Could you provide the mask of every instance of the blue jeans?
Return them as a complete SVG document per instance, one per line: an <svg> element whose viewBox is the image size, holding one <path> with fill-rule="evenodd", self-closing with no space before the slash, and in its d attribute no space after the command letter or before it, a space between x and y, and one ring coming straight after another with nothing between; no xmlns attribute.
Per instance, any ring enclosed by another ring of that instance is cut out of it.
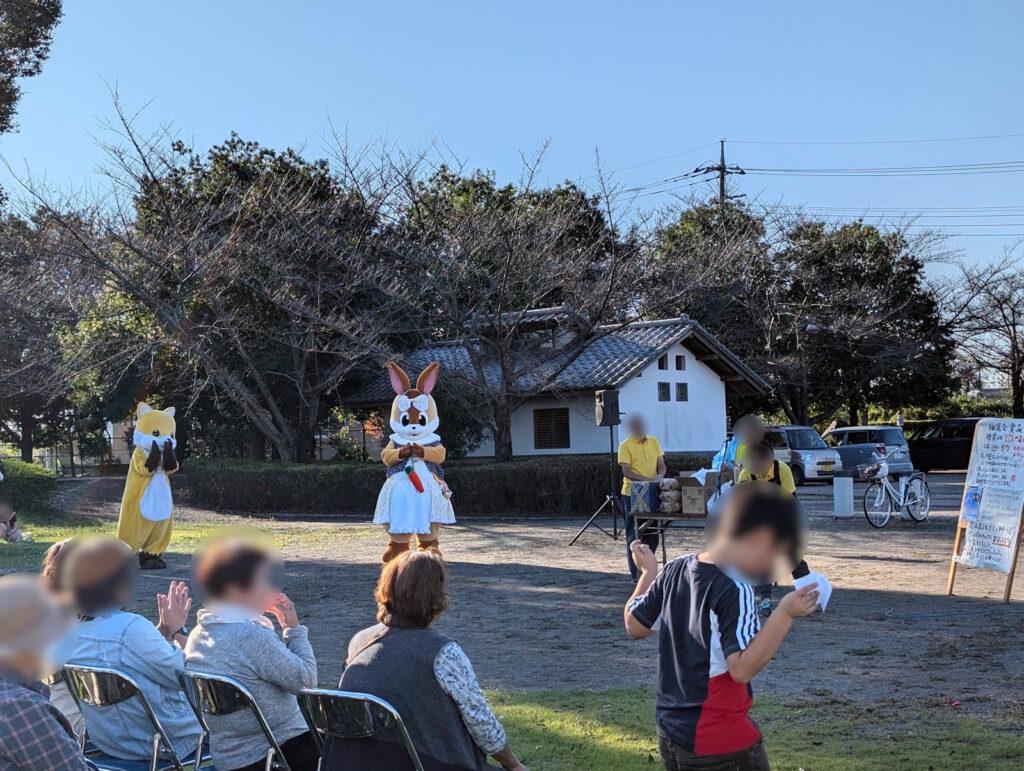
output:
<svg viewBox="0 0 1024 771"><path fill-rule="evenodd" d="M630 514L630 495L621 495L623 509L626 514L626 542L627 564L633 581L638 580L639 572L634 562L630 548L630 544L637 539L635 520ZM657 550L660 540L660 534L655 530L646 530L641 538L642 542L648 545L653 551Z"/></svg>

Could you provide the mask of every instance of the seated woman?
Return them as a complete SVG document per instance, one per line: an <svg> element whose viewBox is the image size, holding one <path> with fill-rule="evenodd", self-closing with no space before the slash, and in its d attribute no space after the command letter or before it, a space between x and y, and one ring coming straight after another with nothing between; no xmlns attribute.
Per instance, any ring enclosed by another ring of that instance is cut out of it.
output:
<svg viewBox="0 0 1024 771"><path fill-rule="evenodd" d="M36 679L48 665L43 654L67 632L72 620L70 614L58 607L34 576L8 575L0 578L0 768L22 771L85 771L89 768L68 722L48 699L48 687Z"/></svg>
<svg viewBox="0 0 1024 771"><path fill-rule="evenodd" d="M73 546L73 539L68 538L54 543L45 552L42 564L41 575L44 585L54 599L60 604L64 604L66 600L61 577L62 569ZM81 736L84 730L84 719L73 696L72 696L58 669L45 675L42 680L50 689L50 701L64 716L70 724L76 736Z"/></svg>
<svg viewBox="0 0 1024 771"><path fill-rule="evenodd" d="M207 594L207 605L197 613L197 624L186 645L186 669L227 676L240 682L251 691L292 771L317 771L320 752L302 716L295 696L301 689L317 686L317 666L305 626L300 625L293 603L280 590L272 571L275 564L268 550L239 539L225 539L208 546L198 557L195 575ZM212 759L218 771L264 769L268 743L248 710L228 714L209 717ZM276 634L267 613L274 615L283 629L282 639Z"/></svg>
<svg viewBox="0 0 1024 771"><path fill-rule="evenodd" d="M491 754L506 770L527 771L508 746L505 731L488 706L471 664L458 643L430 628L448 607L446 592L447 567L438 555L428 552L406 552L384 566L375 593L380 624L357 633L350 643L346 665L339 687L343 690L372 694L389 702L400 713L426 771L482 771L488 768L487 755ZM325 744L322 769L334 771L345 769L406 767L404 749L397 741L337 740L330 736Z"/></svg>
<svg viewBox="0 0 1024 771"><path fill-rule="evenodd" d="M68 663L117 669L135 680L168 736L174 751L183 760L195 751L202 730L180 687L177 676L184 668L184 627L191 603L186 585L172 582L168 594L158 596L159 624L155 626L143 616L121 610L132 598L137 569L130 547L115 537L98 537L76 543L62 571L80 619L68 657ZM90 740L105 754L121 760L149 761L152 751L153 727L138 699L132 698L112 706L100 707L83 706L82 710Z"/></svg>

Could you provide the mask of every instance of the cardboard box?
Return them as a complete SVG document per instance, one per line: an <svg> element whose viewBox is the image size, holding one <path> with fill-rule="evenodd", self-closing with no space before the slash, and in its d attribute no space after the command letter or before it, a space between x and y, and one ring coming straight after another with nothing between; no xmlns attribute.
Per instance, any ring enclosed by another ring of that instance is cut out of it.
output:
<svg viewBox="0 0 1024 771"><path fill-rule="evenodd" d="M660 503L658 491L658 484L653 482L631 482L630 505L630 513L648 513L657 512L660 507Z"/></svg>
<svg viewBox="0 0 1024 771"><path fill-rule="evenodd" d="M680 475L678 479L682 498L682 514L698 517L706 517L708 513L707 508L708 500L715 490L718 482L718 473L709 472L705 477L704 484L699 479L688 474Z"/></svg>

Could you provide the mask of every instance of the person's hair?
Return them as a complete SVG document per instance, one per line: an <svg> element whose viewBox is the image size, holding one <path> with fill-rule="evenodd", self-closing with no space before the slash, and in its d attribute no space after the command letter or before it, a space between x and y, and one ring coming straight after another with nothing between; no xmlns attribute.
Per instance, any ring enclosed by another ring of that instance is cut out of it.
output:
<svg viewBox="0 0 1024 771"><path fill-rule="evenodd" d="M398 628L427 628L449 607L446 589L448 567L441 557L429 551L419 552L404 552L383 567L375 592L375 598L378 604L377 620L387 626Z"/></svg>
<svg viewBox="0 0 1024 771"><path fill-rule="evenodd" d="M750 448L753 457L763 460L770 459L774 459L774 451L771 445L765 440L754 445Z"/></svg>
<svg viewBox="0 0 1024 771"><path fill-rule="evenodd" d="M78 614L84 618L93 617L100 613L117 607L129 599L132 593L136 576L136 568L130 559L123 562L105 577L92 584L75 584L70 587Z"/></svg>
<svg viewBox="0 0 1024 771"><path fill-rule="evenodd" d="M131 548L124 542L111 535L80 537L72 545L63 547L60 562L59 576L62 589L66 589L73 598L78 614L83 617L91 617L124 604L131 596L136 572Z"/></svg>
<svg viewBox="0 0 1024 771"><path fill-rule="evenodd" d="M227 540L212 544L200 555L196 568L196 577L211 599L222 598L232 586L246 591L251 587L257 573L262 566L270 561L270 554L257 546L236 540Z"/></svg>
<svg viewBox="0 0 1024 771"><path fill-rule="evenodd" d="M756 414L748 413L738 418L733 424L733 428L734 432L741 430L746 427L753 428L763 427L763 424L761 420Z"/></svg>
<svg viewBox="0 0 1024 771"><path fill-rule="evenodd" d="M44 554L41 567L41 575L50 591L57 591L63 588L61 570L69 554L73 538L68 538L52 544Z"/></svg>
<svg viewBox="0 0 1024 771"><path fill-rule="evenodd" d="M730 538L740 538L761 528L768 528L771 532L775 543L783 546L794 552L800 545L801 537L799 504L794 496L784 494L779 486L772 484L741 485L731 492L723 513L722 532Z"/></svg>

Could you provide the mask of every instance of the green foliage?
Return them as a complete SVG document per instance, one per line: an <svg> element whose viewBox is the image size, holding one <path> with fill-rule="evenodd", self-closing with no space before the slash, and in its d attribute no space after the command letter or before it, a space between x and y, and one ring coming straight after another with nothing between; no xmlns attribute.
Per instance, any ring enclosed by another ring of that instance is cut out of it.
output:
<svg viewBox="0 0 1024 771"><path fill-rule="evenodd" d="M193 460L185 464L176 479L178 497L195 505L230 511L335 514L367 516L373 512L380 489L386 478L383 464L346 462L313 464L259 463L250 462ZM457 515L524 516L581 515L593 511L603 500L610 487L610 461L606 455L529 457L506 464L484 459L468 459L445 463L446 480L453 492L453 502ZM709 462L710 454L668 454L666 458L670 473L700 468ZM616 470L616 492L622 480Z"/></svg>
<svg viewBox="0 0 1024 771"><path fill-rule="evenodd" d="M827 422L844 407L854 411L872 401L891 408L940 403L952 391L954 347L950 329L940 316L936 292L925 283L923 253L900 231L884 232L858 221L837 226L796 216L776 220L739 205L726 206L724 216L717 205L703 204L684 210L676 221L658 232L657 265L687 264L681 280L691 282L681 293L680 310L696 318L774 386L774 402L793 423ZM664 285L652 288L653 293L664 292Z"/></svg>
<svg viewBox="0 0 1024 771"><path fill-rule="evenodd" d="M41 466L16 460L6 460L4 464L4 480L2 484L4 493L15 510L26 509L37 511L45 510L48 506L51 497L56 489L57 483L54 473Z"/></svg>
<svg viewBox="0 0 1024 771"><path fill-rule="evenodd" d="M975 397L964 394L958 394L938 404L928 407L910 407L903 410L908 430L911 425L946 418L977 417L1012 417L1012 405L1009 395L997 398ZM896 411L877 405L871 405L868 414L869 422L878 424L885 423L894 424Z"/></svg>
<svg viewBox="0 0 1024 771"><path fill-rule="evenodd" d="M38 75L49 54L52 32L62 15L62 0L4 0L0 5L0 133L6 133L14 127L14 115L22 92L16 80Z"/></svg>

